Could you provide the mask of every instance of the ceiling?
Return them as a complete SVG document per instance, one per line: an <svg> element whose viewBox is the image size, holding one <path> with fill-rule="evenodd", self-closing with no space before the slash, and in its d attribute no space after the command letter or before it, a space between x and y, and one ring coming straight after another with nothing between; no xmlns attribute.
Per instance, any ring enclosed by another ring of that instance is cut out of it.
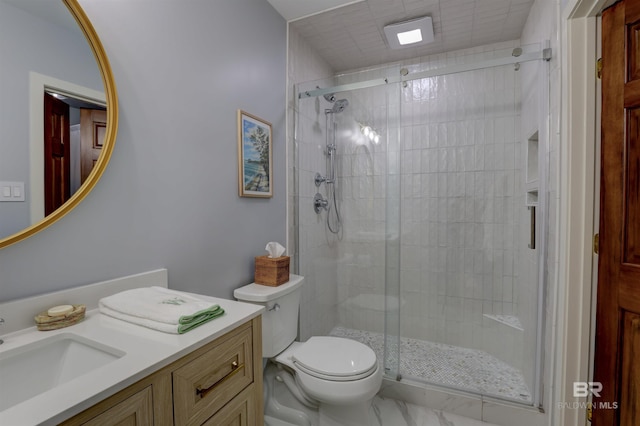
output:
<svg viewBox="0 0 640 426"><path fill-rule="evenodd" d="M365 0L267 0L287 21L290 21L322 12L338 7L353 3L364 1Z"/></svg>
<svg viewBox="0 0 640 426"><path fill-rule="evenodd" d="M337 72L366 67L423 56L520 38L521 33L534 0L366 0L357 2L340 0L268 0L289 23L331 66ZM432 16L436 41L427 45L391 50L386 42L383 29L385 25L419 17Z"/></svg>

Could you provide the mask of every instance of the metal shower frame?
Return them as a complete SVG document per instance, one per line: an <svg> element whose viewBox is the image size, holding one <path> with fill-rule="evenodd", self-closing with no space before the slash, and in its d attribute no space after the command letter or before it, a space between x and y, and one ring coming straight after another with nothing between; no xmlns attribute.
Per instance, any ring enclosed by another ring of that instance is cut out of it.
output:
<svg viewBox="0 0 640 426"><path fill-rule="evenodd" d="M520 63L539 60L551 61L552 53L551 48L545 48L540 51L527 53L523 53L518 56L511 56L470 63L449 65L435 69L395 76L389 76L382 78L377 78L364 81L305 91L298 93L298 99L310 98L327 95L340 92L349 91L389 84L403 82L432 77L470 71L480 69Z"/></svg>

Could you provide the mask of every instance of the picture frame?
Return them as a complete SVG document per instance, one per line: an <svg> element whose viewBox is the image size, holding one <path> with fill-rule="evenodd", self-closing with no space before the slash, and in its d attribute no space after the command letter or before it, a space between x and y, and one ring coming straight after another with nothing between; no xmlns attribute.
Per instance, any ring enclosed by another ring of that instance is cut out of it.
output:
<svg viewBox="0 0 640 426"><path fill-rule="evenodd" d="M238 189L240 197L248 197L269 198L273 196L273 177L272 124L256 116L241 110L237 110L238 132Z"/></svg>

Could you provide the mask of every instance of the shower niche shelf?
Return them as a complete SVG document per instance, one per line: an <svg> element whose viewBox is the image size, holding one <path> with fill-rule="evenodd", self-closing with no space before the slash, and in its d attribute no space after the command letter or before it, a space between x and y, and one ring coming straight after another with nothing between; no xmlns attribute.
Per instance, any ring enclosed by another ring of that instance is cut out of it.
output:
<svg viewBox="0 0 640 426"><path fill-rule="evenodd" d="M539 152L538 131L536 131L527 139L526 152L526 169L525 173L526 183L526 193L525 202L526 206L536 206L538 203L538 190L539 168Z"/></svg>

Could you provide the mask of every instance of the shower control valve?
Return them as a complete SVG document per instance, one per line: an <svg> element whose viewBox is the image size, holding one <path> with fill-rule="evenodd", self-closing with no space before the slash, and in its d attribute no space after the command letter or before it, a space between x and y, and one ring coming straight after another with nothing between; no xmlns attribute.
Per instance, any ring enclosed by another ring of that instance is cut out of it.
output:
<svg viewBox="0 0 640 426"><path fill-rule="evenodd" d="M328 206L329 202L319 193L316 193L315 197L314 195L314 211L319 215L322 209L327 210L328 210Z"/></svg>

